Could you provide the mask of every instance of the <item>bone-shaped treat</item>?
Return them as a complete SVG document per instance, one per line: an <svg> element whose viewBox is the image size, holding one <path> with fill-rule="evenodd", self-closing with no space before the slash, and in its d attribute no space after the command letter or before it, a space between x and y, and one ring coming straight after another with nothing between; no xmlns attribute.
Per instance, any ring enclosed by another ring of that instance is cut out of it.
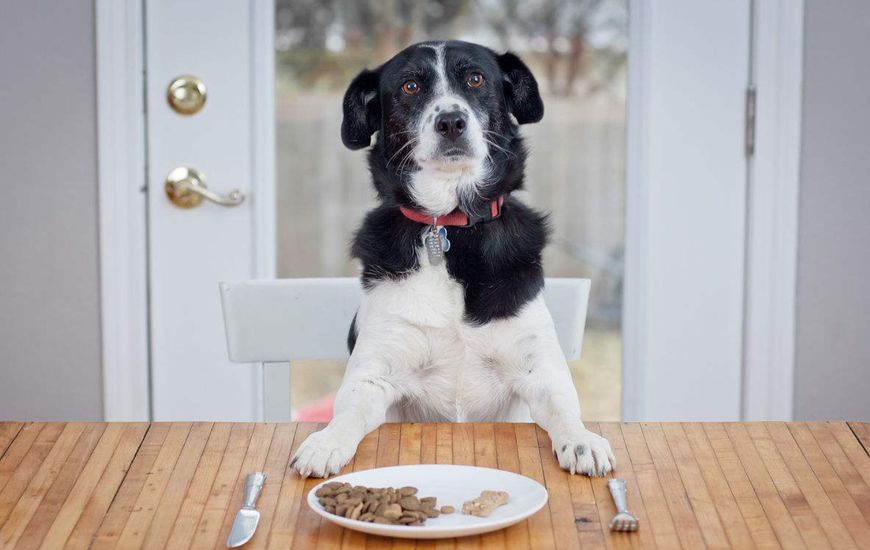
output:
<svg viewBox="0 0 870 550"><path fill-rule="evenodd" d="M509 494L504 491L499 491L485 490L481 492L480 496L463 504L462 513L482 517L488 517L494 509L507 503L509 499Z"/></svg>

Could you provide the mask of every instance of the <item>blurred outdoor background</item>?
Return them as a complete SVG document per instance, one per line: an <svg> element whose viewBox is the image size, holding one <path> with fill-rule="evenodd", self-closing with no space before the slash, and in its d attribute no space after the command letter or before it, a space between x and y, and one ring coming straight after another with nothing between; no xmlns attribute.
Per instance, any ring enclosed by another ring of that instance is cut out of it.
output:
<svg viewBox="0 0 870 550"><path fill-rule="evenodd" d="M544 121L522 127L530 152L523 200L550 214L554 233L545 254L545 271L548 277L582 277L592 279L592 292L582 358L570 365L587 420L618 420L620 416L621 372L621 318L623 281L626 63L628 18L626 0L276 0L276 66L278 265L278 277L356 276L359 270L348 254L349 242L366 211L376 203L363 152L346 150L340 141L341 99L350 80L364 67L374 68L408 45L422 40L457 39L483 44L499 52L510 50L520 55L536 75L545 101ZM330 412L331 397L342 379L344 362L296 362L290 371L294 418L321 419Z"/></svg>

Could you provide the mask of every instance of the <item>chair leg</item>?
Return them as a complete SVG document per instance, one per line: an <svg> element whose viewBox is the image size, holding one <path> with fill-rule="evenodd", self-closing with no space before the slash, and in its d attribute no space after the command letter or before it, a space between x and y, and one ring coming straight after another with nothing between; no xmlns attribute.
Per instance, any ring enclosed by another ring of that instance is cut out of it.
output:
<svg viewBox="0 0 870 550"><path fill-rule="evenodd" d="M265 422L289 422L291 418L290 385L290 362L267 362L262 364L263 372L263 417Z"/></svg>

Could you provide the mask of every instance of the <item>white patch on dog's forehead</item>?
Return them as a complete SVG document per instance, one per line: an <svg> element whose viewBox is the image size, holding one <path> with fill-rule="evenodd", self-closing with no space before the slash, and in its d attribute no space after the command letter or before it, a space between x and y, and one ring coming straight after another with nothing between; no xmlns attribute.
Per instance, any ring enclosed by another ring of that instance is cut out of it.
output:
<svg viewBox="0 0 870 550"><path fill-rule="evenodd" d="M483 133L487 113L478 113L473 110L466 99L452 90L447 77L446 42L431 42L418 45L435 51L435 58L431 65L434 76L432 87L433 93L414 124L417 128L418 143L413 148L413 157L420 169L411 175L409 191L414 200L429 213L436 215L450 212L459 205L461 197L473 197L479 193L479 187L487 181L491 167L487 160L487 148ZM436 131L432 120L442 111L461 111L467 118L467 127L465 135L470 147L471 156L464 162L446 162L437 157L441 137Z"/></svg>
<svg viewBox="0 0 870 550"><path fill-rule="evenodd" d="M446 75L446 56L445 54L446 42L437 42L435 43L429 43L421 44L420 47L430 48L435 51L436 56L433 65L436 75L436 79L435 92L440 96L447 95L449 88L449 84Z"/></svg>

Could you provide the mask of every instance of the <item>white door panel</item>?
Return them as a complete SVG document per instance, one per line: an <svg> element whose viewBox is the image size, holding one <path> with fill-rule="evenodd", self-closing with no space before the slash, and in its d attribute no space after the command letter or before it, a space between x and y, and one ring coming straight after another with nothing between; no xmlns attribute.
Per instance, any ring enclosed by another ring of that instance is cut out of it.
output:
<svg viewBox="0 0 870 550"><path fill-rule="evenodd" d="M627 204L626 346L624 390L625 418L633 420L736 420L740 419L743 311L746 162L744 151L744 112L749 70L750 2L698 2L687 0L649 3L639 0L633 2L629 83L629 164Z"/></svg>
<svg viewBox="0 0 870 550"><path fill-rule="evenodd" d="M260 370L228 362L223 336L217 281L245 279L258 276L254 229L255 175L253 128L255 100L252 73L254 50L252 38L253 4L245 0L197 1L148 0L146 4L147 84L151 346L153 416L155 420L252 420L261 416ZM205 174L209 189L222 194L237 188L249 195L242 205L227 208L207 201L192 209L183 209L171 204L162 188L169 171L180 166L191 167ZM195 115L183 116L170 109L165 90L173 79L186 73L200 77L208 88L205 107Z"/></svg>

